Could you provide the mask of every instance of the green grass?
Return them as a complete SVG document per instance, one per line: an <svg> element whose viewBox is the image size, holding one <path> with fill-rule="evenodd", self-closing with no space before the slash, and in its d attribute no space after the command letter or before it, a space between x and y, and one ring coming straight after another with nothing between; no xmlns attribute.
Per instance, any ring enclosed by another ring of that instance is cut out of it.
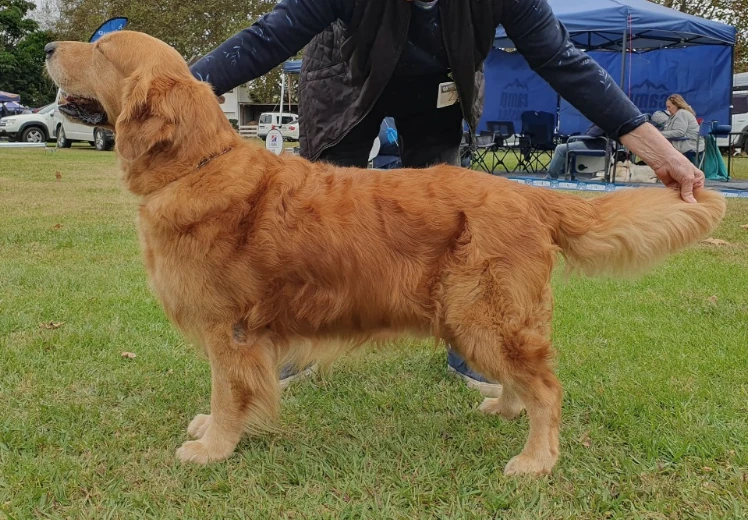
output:
<svg viewBox="0 0 748 520"><path fill-rule="evenodd" d="M701 244L673 257L647 277L631 282L554 277L556 304L553 339L559 351L558 372L565 387L560 460L552 476L540 479L503 477L503 465L523 447L528 427L525 416L510 424L475 412L481 397L447 374L444 351L425 343L401 342L391 348L340 360L332 374L296 384L284 393L280 433L244 440L231 460L206 467L183 466L175 460L174 452L187 438L185 428L194 414L209 411L210 380L208 363L172 329L147 287L134 227L137 201L121 188L113 154L78 148L60 151L2 151L0 161L0 518L471 518L663 518L745 518L748 514L748 230L748 201L730 200L727 219L714 236L731 242L723 248ZM44 329L40 323L65 322L58 329ZM136 359L121 358L122 351L137 353Z"/></svg>

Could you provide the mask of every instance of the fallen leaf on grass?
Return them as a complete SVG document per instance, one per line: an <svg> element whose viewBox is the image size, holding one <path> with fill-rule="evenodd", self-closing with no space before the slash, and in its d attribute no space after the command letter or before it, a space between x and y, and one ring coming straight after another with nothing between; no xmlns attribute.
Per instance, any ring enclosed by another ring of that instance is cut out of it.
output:
<svg viewBox="0 0 748 520"><path fill-rule="evenodd" d="M712 238L708 238L702 241L705 243L718 246L722 246L729 245L729 242L725 241L726 240Z"/></svg>
<svg viewBox="0 0 748 520"><path fill-rule="evenodd" d="M129 359L133 359L137 357L138 356L134 353L128 352L122 352L121 355L122 358Z"/></svg>
<svg viewBox="0 0 748 520"><path fill-rule="evenodd" d="M61 327L66 322L55 322L51 321L48 323L44 323L40 324L40 328L51 330L56 329Z"/></svg>
<svg viewBox="0 0 748 520"><path fill-rule="evenodd" d="M714 469L708 466L705 466L701 469L705 472L712 472L713 470Z"/></svg>
<svg viewBox="0 0 748 520"><path fill-rule="evenodd" d="M589 432L585 432L580 438L579 440L582 445L586 448L589 448L591 445L589 434Z"/></svg>
<svg viewBox="0 0 748 520"><path fill-rule="evenodd" d="M740 227L746 230L748 230L748 224L744 224L746 225L743 225Z"/></svg>
<svg viewBox="0 0 748 520"><path fill-rule="evenodd" d="M336 489L333 489L332 492L338 497L342 499L347 503L351 500L349 495Z"/></svg>
<svg viewBox="0 0 748 520"><path fill-rule="evenodd" d="M715 295L713 295L708 298L707 299L708 302L716 305L718 301L718 297Z"/></svg>
<svg viewBox="0 0 748 520"><path fill-rule="evenodd" d="M56 171L55 174L56 179L59 181L61 180L62 176L60 171Z"/></svg>
<svg viewBox="0 0 748 520"><path fill-rule="evenodd" d="M61 229L62 225L63 224L57 223L54 227L53 229L57 230Z"/></svg>

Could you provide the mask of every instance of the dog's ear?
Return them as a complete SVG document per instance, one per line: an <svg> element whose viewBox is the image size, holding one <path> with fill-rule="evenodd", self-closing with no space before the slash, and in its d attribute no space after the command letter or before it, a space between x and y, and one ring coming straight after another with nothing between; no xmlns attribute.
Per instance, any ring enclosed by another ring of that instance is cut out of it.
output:
<svg viewBox="0 0 748 520"><path fill-rule="evenodd" d="M167 77L154 77L152 73L140 71L126 80L122 102L122 110L116 122L115 129L117 150L124 159L133 161L141 157L158 144L173 141L176 130L176 115L179 109L170 105L174 103L172 92L175 87L175 81Z"/></svg>

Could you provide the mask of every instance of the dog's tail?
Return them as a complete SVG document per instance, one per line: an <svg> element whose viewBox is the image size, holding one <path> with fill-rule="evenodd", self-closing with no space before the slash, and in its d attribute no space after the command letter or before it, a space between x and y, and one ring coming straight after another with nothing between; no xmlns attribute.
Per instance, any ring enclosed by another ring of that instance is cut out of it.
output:
<svg viewBox="0 0 748 520"><path fill-rule="evenodd" d="M545 208L558 216L555 239L567 261L568 268L573 272L580 272L589 276L600 275L629 276L642 273L670 255L704 238L716 228L724 217L726 206L725 198L717 192L701 189L694 194L699 204L683 202L678 193L670 189L641 188L621 191L591 199L556 193L557 198Z"/></svg>

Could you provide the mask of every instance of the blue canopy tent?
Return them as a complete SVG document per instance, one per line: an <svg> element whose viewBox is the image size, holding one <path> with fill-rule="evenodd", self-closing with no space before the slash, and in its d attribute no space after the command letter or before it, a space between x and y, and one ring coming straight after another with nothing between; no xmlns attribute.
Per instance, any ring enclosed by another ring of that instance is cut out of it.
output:
<svg viewBox="0 0 748 520"><path fill-rule="evenodd" d="M20 95L7 92L3 91L0 91L0 103L15 102L19 102L20 100Z"/></svg>
<svg viewBox="0 0 748 520"><path fill-rule="evenodd" d="M620 85L642 111L648 113L663 109L668 94L681 93L703 119L729 125L732 81L732 61L736 32L734 27L682 13L644 0L549 0L552 11L568 30L575 45L584 50L615 78L620 78ZM514 121L517 128L521 127L520 114L527 110L547 111L559 114L559 132L566 134L584 131L591 123L555 93L546 82L533 72L519 53L502 50L515 48L502 27L498 27L494 47L485 63L486 83L486 98L483 116L479 128L484 130L486 121Z"/></svg>
<svg viewBox="0 0 748 520"><path fill-rule="evenodd" d="M299 74L301 69L302 60L289 60L283 63L282 68L283 72L287 74Z"/></svg>
<svg viewBox="0 0 748 520"><path fill-rule="evenodd" d="M281 85L280 110L281 117L283 113L283 108L285 92L286 80L286 74L300 74L302 60L288 60L282 64Z"/></svg>

